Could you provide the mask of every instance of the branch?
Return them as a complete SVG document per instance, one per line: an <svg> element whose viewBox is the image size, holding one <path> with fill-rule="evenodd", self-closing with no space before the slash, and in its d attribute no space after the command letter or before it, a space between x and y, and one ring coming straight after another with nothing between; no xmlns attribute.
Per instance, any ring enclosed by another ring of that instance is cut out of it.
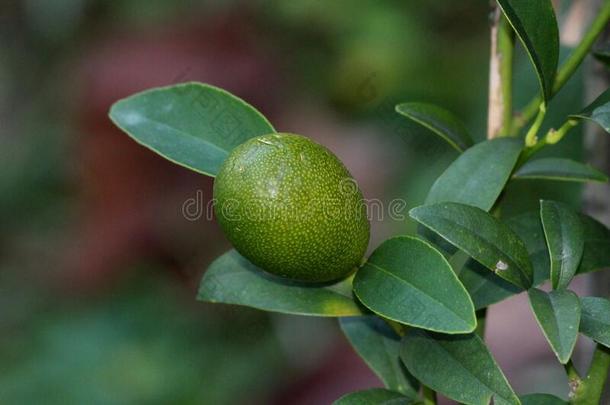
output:
<svg viewBox="0 0 610 405"><path fill-rule="evenodd" d="M510 132L510 127L512 119L512 73L514 42L514 32L494 0L492 5L490 35L491 39L489 85L487 138L490 139L501 136L507 136Z"/></svg>

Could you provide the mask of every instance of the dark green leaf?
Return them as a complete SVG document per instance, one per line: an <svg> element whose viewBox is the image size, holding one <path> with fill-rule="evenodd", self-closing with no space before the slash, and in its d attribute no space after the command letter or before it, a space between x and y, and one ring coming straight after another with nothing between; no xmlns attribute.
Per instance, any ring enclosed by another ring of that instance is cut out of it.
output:
<svg viewBox="0 0 610 405"><path fill-rule="evenodd" d="M592 121L601 126L606 132L610 132L610 89L608 89L603 93L589 105L579 113L571 115L572 118L584 119Z"/></svg>
<svg viewBox="0 0 610 405"><path fill-rule="evenodd" d="M412 102L410 103L403 103L396 106L396 111L400 114L410 119L428 129L441 137L460 153L473 145L472 139L462 122L452 113L435 105L424 103Z"/></svg>
<svg viewBox="0 0 610 405"><path fill-rule="evenodd" d="M242 100L219 88L199 83L186 83L148 90L118 101L111 107L110 116L113 122L137 142L175 163L197 172L211 176L215 176L222 162L232 149L252 137L276 132L271 124L254 108Z"/></svg>
<svg viewBox="0 0 610 405"><path fill-rule="evenodd" d="M522 288L527 289L533 284L533 271L526 248L522 240L506 225L488 213L478 208L458 203L443 203L416 207L410 211L410 216L422 224L434 231L446 240L466 252L473 258L506 280Z"/></svg>
<svg viewBox="0 0 610 405"><path fill-rule="evenodd" d="M553 86L557 68L559 55L559 36L557 23L551 0L497 0L500 6L526 50L535 68L541 87L541 92L546 102L553 96Z"/></svg>
<svg viewBox="0 0 610 405"><path fill-rule="evenodd" d="M524 291L523 289L499 277L482 265L474 260L470 259L461 270L459 277L472 299L476 310L481 309Z"/></svg>
<svg viewBox="0 0 610 405"><path fill-rule="evenodd" d="M550 258L551 269L550 274L553 288L558 289L567 288L570 282L576 273L583 253L584 241L583 227L578 216L570 207L565 204L553 201L541 201L541 209L540 213Z"/></svg>
<svg viewBox="0 0 610 405"><path fill-rule="evenodd" d="M585 297L581 299L582 309L582 318L580 326L580 332L597 342L605 346L610 348L610 301L606 299L598 297Z"/></svg>
<svg viewBox="0 0 610 405"><path fill-rule="evenodd" d="M543 158L527 162L512 176L516 179L534 179L585 182L590 181L604 182L608 182L608 177L602 173L588 165L568 159L560 158Z"/></svg>
<svg viewBox="0 0 610 405"><path fill-rule="evenodd" d="M593 54L596 59L607 66L610 66L610 51L609 47L604 49L600 49L593 51Z"/></svg>
<svg viewBox="0 0 610 405"><path fill-rule="evenodd" d="M529 394L524 396L520 397L522 405L567 405L569 403L555 396L548 394Z"/></svg>
<svg viewBox="0 0 610 405"><path fill-rule="evenodd" d="M350 393L343 396L334 402L333 405L410 405L416 403L417 401L409 398L397 392L379 388L371 389Z"/></svg>
<svg viewBox="0 0 610 405"><path fill-rule="evenodd" d="M387 388L400 392L412 398L417 397L419 386L416 380L410 376L399 358L400 338L383 320L376 316L363 316L359 317L340 318L340 325L343 332L357 353L382 381Z"/></svg>
<svg viewBox="0 0 610 405"><path fill-rule="evenodd" d="M460 279L472 298L476 309L480 309L501 301L524 290L504 280L474 260L469 260L460 272ZM537 286L549 278L549 257L544 237L539 212L529 212L507 220L506 223L524 242L534 269L534 280L533 285Z"/></svg>
<svg viewBox="0 0 610 405"><path fill-rule="evenodd" d="M582 259L577 273L579 274L601 270L606 268L610 268L610 230L602 224L589 216L583 215L579 215L584 229L584 250Z"/></svg>
<svg viewBox="0 0 610 405"><path fill-rule="evenodd" d="M521 151L523 144L521 140L510 138L499 138L477 144L466 151L456 159L434 183L426 199L425 204L433 204L443 202L456 202L478 207L486 211L491 209L506 183L513 169Z"/></svg>
<svg viewBox="0 0 610 405"><path fill-rule="evenodd" d="M374 312L386 318L405 324L425 329L449 333L464 333L473 331L476 326L476 319L471 299L443 255L427 243L414 237L401 236L387 240L378 247L356 274L353 284L355 294L364 305Z"/></svg>
<svg viewBox="0 0 610 405"><path fill-rule="evenodd" d="M577 295L571 291L567 290L555 290L548 293L534 288L528 291L531 306L537 320L546 338L558 359L562 364L566 364L571 357L577 338L581 315L580 301Z"/></svg>
<svg viewBox="0 0 610 405"><path fill-rule="evenodd" d="M510 386L502 372L483 342L476 334L460 335L444 335L411 328L403 339L401 349L401 357L410 372L425 385L447 397L464 404L487 405L493 397L495 404L520 404L519 400Z"/></svg>
<svg viewBox="0 0 610 405"><path fill-rule="evenodd" d="M550 275L550 261L542 224L539 212L532 211L507 219L506 223L517 235L525 244L527 250L534 270L534 280L533 285L538 285L549 279Z"/></svg>
<svg viewBox="0 0 610 405"><path fill-rule="evenodd" d="M204 275L202 280L197 299L209 302L243 305L269 311L301 315L328 316L332 317L360 315L361 311L351 296L349 282L347 280L331 285L316 285L308 283L301 283L277 277L264 272L252 264L240 255L235 250L231 250L214 261Z"/></svg>

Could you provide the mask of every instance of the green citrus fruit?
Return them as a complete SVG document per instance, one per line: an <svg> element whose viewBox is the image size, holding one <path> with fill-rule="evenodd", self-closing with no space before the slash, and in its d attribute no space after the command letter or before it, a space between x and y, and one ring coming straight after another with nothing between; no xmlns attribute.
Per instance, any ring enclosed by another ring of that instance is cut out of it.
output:
<svg viewBox="0 0 610 405"><path fill-rule="evenodd" d="M264 270L279 276L302 281L321 282L334 280L346 276L359 265L368 245L369 235L369 224L361 192L349 172L336 156L324 147L302 136L282 133L254 137L235 148L222 165L214 183L215 211L221 228L239 253Z"/></svg>

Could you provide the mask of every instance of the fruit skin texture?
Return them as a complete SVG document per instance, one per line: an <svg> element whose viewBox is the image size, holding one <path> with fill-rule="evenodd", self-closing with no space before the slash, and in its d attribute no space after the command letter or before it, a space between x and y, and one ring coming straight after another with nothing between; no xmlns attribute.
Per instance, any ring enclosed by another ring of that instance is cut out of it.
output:
<svg viewBox="0 0 610 405"><path fill-rule="evenodd" d="M359 265L368 245L370 229L362 194L349 172L337 157L324 147L303 136L284 133L277 133L253 138L235 148L222 165L214 183L215 212L222 229L237 251L261 269L279 276L302 281L323 282L339 279L349 274Z"/></svg>

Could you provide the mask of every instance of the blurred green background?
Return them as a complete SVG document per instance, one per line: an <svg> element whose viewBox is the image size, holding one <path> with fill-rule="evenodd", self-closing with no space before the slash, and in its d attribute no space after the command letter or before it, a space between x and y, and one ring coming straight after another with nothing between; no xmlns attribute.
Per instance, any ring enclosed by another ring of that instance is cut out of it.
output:
<svg viewBox="0 0 610 405"><path fill-rule="evenodd" d="M213 220L187 220L181 211L184 203L202 194L202 205L211 198L211 180L176 167L135 144L111 125L106 115L111 102L149 87L196 80L224 87L256 105L282 130L311 136L337 153L359 181L367 198L405 198L410 207L422 202L432 181L456 155L442 142L393 112L396 101L428 101L457 112L477 139L484 138L487 100L488 4L480 1L271 0L267 1L9 0L0 5L0 402L15 404L132 404L153 403L220 404L251 403L326 403L347 391L380 384L347 347L332 320L315 320L265 314L251 310L195 302L198 282L207 265L229 247ZM579 187L537 183L534 196L531 183L523 182L510 188L506 216L534 208L543 195L579 204ZM555 100L547 125L556 124L582 104L582 84L579 75ZM516 102L522 106L538 88L527 59L521 50L517 51ZM413 222L384 220L374 220L371 249L389 235L415 230ZM578 157L583 151L577 134L548 153ZM556 372L537 371L536 383L562 393ZM524 364L515 364L510 371L519 389L533 389L530 375L518 379Z"/></svg>

